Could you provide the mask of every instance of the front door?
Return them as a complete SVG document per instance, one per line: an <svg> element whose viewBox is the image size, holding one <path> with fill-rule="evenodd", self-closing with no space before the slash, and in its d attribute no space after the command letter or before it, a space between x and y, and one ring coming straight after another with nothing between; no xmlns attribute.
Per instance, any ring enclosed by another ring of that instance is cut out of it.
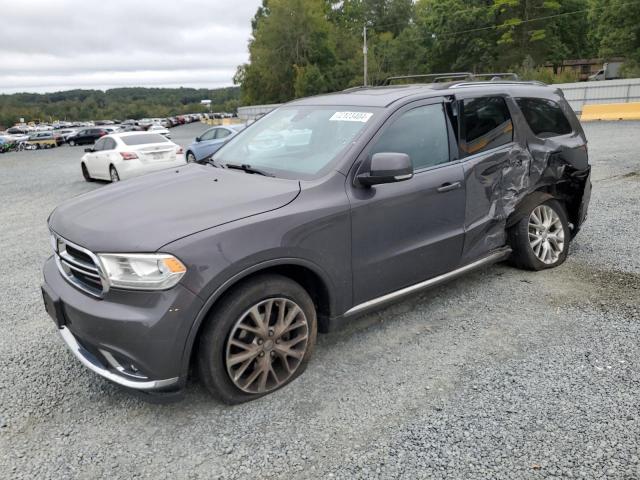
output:
<svg viewBox="0 0 640 480"><path fill-rule="evenodd" d="M370 143L360 159L361 165L366 165L375 152L396 152L409 154L414 167L414 178L402 182L379 185L369 188L360 188L349 182L347 187L352 207L352 262L354 303L358 304L449 271L458 265L463 245L465 200L463 168L460 162L451 160L453 134L441 100L434 99L404 107L390 118Z"/></svg>

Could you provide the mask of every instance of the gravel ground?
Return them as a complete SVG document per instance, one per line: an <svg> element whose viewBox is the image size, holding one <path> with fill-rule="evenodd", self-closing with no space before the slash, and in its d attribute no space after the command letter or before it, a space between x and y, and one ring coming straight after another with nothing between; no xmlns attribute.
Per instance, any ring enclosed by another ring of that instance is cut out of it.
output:
<svg viewBox="0 0 640 480"><path fill-rule="evenodd" d="M196 381L191 383L182 402L166 405L149 404L86 371L67 351L43 309L40 296L41 266L49 252L46 218L56 203L100 185L83 183L78 166L81 149L68 148L0 155L0 225L0 328L0 478L58 478L384 478L640 478L640 346L640 138L640 123L588 123L594 188L589 221L573 244L569 260L559 269L532 274L499 264L359 319L319 338L317 352L306 373L290 386L263 399L233 408L214 403ZM174 128L174 138L183 145L204 129L201 124Z"/></svg>

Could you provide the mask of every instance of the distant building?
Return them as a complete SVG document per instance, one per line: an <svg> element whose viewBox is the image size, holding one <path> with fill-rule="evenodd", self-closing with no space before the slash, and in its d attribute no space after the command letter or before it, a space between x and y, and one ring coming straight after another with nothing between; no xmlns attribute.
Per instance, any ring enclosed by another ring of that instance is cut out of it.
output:
<svg viewBox="0 0 640 480"><path fill-rule="evenodd" d="M564 60L561 64L548 63L543 66L556 74L563 72L571 72L575 73L576 77L579 81L587 81L591 75L593 75L603 69L604 63L623 62L625 58L619 57L607 58L609 59L600 58Z"/></svg>

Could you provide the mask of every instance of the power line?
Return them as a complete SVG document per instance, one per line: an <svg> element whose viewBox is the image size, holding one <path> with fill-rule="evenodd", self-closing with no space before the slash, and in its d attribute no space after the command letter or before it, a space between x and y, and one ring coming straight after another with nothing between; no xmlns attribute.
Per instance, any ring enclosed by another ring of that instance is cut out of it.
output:
<svg viewBox="0 0 640 480"><path fill-rule="evenodd" d="M548 20L560 17L573 15L595 11L613 7L619 7L636 4L640 3L640 0L634 0L617 4L583 9L570 12L566 12L524 20L520 20L510 25L500 24L448 33L436 34L436 38L447 37L482 31L513 27L542 20ZM477 7L456 11L450 15L456 15L463 12L475 10L481 10L485 8L493 8L492 5L487 7ZM368 28L381 28L387 26L393 26L407 23L405 22L397 22L397 23L377 25L367 25ZM405 41L418 41L433 37L433 32L428 36L411 39Z"/></svg>

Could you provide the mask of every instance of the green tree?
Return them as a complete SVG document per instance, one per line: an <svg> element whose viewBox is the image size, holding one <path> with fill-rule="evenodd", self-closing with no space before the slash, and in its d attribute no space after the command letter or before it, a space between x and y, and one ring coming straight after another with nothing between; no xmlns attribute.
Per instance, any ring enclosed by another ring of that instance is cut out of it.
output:
<svg viewBox="0 0 640 480"><path fill-rule="evenodd" d="M309 94L324 92L334 87L331 76L331 67L336 59L334 39L332 28L326 17L326 3L322 0L270 0L264 3L258 16L254 17L254 24L253 38L249 45L250 63L239 67L234 80L242 85L242 101L246 103L267 102L283 102L295 97L297 91Z"/></svg>
<svg viewBox="0 0 640 480"><path fill-rule="evenodd" d="M591 31L590 39L593 43L598 55L604 57L606 61L612 57L621 56L627 59L627 72L636 75L640 75L640 3L623 2L619 0L589 0L589 23L594 26Z"/></svg>

